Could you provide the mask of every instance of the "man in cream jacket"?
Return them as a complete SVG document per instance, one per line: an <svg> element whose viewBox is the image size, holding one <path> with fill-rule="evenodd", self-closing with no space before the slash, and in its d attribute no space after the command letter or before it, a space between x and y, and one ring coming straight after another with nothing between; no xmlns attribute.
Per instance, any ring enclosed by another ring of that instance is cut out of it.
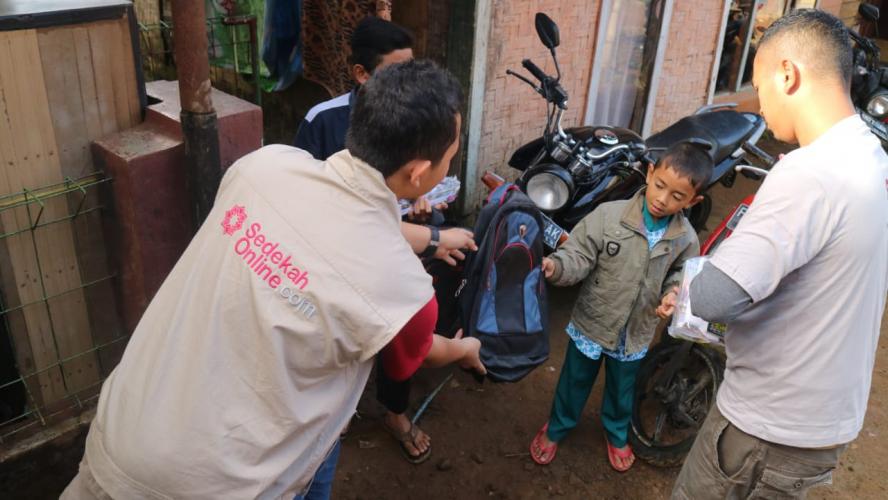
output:
<svg viewBox="0 0 888 500"><path fill-rule="evenodd" d="M447 339L432 334L437 312L431 280L401 234L397 199L420 197L443 178L458 147L461 90L452 75L428 62L410 61L380 70L358 93L346 149L321 163L302 150L278 145L265 147L239 160L225 175L211 213L152 301L136 329L118 366L104 383L78 475L61 498L184 498L205 499L288 498L307 490L314 475L334 447L354 411L376 355L382 351L384 365L397 377L408 376L421 365L438 366L452 362L483 372L476 339Z"/></svg>

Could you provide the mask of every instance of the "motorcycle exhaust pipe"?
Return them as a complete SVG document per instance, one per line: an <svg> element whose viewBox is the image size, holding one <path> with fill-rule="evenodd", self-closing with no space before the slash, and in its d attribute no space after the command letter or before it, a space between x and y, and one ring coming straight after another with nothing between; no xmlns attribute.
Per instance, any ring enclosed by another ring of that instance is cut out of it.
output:
<svg viewBox="0 0 888 500"><path fill-rule="evenodd" d="M763 177L768 175L769 171L765 169L748 165L736 165L734 168L736 172L741 173L745 173L747 172Z"/></svg>
<svg viewBox="0 0 888 500"><path fill-rule="evenodd" d="M766 164L766 168L769 169L776 163L775 159L769 154L761 149L753 143L747 141L740 147L746 152L755 156L760 159Z"/></svg>

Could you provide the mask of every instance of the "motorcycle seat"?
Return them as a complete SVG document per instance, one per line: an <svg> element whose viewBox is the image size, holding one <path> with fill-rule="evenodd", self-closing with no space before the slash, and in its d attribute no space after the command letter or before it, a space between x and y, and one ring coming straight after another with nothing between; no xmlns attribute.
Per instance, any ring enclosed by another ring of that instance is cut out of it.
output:
<svg viewBox="0 0 888 500"><path fill-rule="evenodd" d="M650 136L645 142L649 148L667 148L673 144L693 138L699 138L707 141L715 147L708 152L716 165L733 153L739 146L753 134L756 129L756 123L747 118L744 114L730 110L722 110L693 115L685 117L659 132ZM658 158L662 151L657 151L653 156Z"/></svg>

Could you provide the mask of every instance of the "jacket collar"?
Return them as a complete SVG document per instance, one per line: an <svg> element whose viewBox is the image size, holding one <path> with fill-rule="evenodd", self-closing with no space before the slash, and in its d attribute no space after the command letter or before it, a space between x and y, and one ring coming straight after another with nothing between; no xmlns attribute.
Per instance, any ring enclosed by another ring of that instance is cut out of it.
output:
<svg viewBox="0 0 888 500"><path fill-rule="evenodd" d="M372 205L381 209L395 219L400 221L400 213L395 195L386 184L382 173L365 162L351 155L348 150L343 150L327 158L326 163L329 168L338 174L346 185Z"/></svg>
<svg viewBox="0 0 888 500"><path fill-rule="evenodd" d="M621 219L621 223L628 228L635 231L643 236L647 234L644 223L642 209L642 204L644 199L645 189L641 188L631 199L623 213ZM662 240L671 240L676 239L684 235L687 231L683 222L683 215L679 213L672 217Z"/></svg>

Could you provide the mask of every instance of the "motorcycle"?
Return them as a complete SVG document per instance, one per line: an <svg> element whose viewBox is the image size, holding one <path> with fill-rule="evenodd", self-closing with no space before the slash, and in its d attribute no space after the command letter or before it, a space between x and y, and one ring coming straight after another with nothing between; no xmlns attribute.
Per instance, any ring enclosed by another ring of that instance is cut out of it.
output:
<svg viewBox="0 0 888 500"><path fill-rule="evenodd" d="M758 154L756 144L767 127L758 114L733 111L734 104L705 106L646 139L627 128L607 126L562 127L562 118L568 102L568 92L560 85L561 71L555 51L560 42L557 24L543 13L536 13L535 26L540 40L549 50L555 63L556 77L548 75L528 58L521 64L537 82L511 70L506 72L530 86L547 101L547 122L542 136L517 148L507 164L521 172L516 182L544 214L546 246L554 249L577 223L601 203L629 198L644 186L648 164L655 162L658 156L671 145L681 142L691 142L708 151L716 166L706 189L720 182L730 188L736 177L735 166L744 162L747 153ZM711 200L704 193L704 200L693 207L687 215L696 229L703 227L711 209ZM490 174L485 174L489 187L500 181Z"/></svg>
<svg viewBox="0 0 888 500"><path fill-rule="evenodd" d="M882 66L880 60L880 51L878 46L874 41L859 34L849 29L849 34L854 42L854 66L855 70L852 76L851 91L852 100L860 116L867 124L873 133L881 140L883 148L888 152L888 68ZM861 19L875 25L879 18L879 8L870 4L860 4L858 11Z"/></svg>
<svg viewBox="0 0 888 500"><path fill-rule="evenodd" d="M673 338L664 334L659 342L650 349L641 366L637 375L629 437L629 442L636 456L653 465L664 467L671 467L681 465L712 405L723 377L726 357L723 349ZM748 195L727 215L701 246L701 255L710 255L734 230L753 202L754 195ZM760 168L747 165L736 165L735 170L761 178L767 174L775 159L762 151L758 156L768 168Z"/></svg>

